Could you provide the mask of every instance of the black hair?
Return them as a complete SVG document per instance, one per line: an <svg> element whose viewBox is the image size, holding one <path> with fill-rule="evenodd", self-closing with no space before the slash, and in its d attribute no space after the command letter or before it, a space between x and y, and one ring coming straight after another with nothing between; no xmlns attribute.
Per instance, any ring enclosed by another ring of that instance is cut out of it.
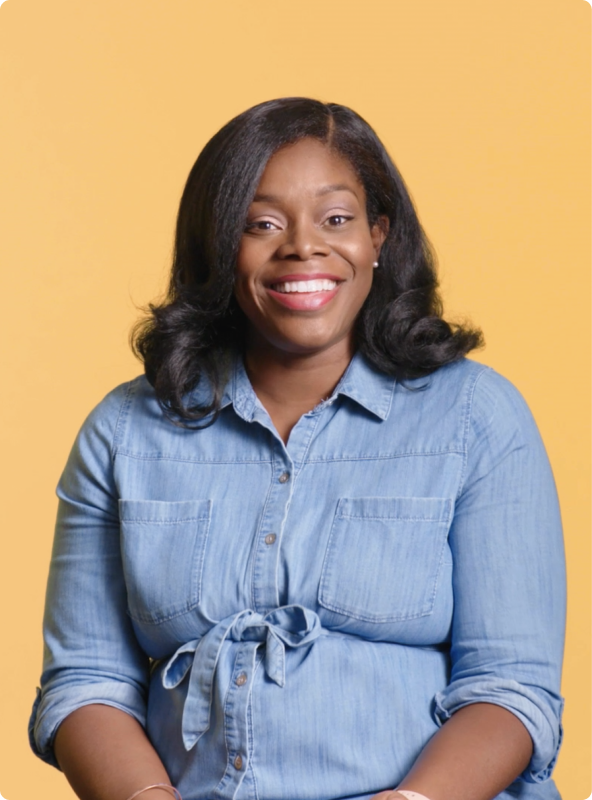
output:
<svg viewBox="0 0 592 800"><path fill-rule="evenodd" d="M375 225L381 217L388 217L389 225L370 292L356 320L355 345L378 370L400 379L418 378L460 358L484 342L478 330L443 320L434 257L402 178L373 129L354 111L341 105L304 98L281 98L256 105L231 120L210 139L196 160L183 191L177 220L173 263L167 297L162 304L151 304L149 316L137 323L132 334L133 351L143 360L146 374L166 415L182 424L198 420L210 425L217 417L224 388L224 354L243 343L247 324L233 294L235 262L249 207L268 160L279 149L309 136L322 142L349 162L365 188L369 225ZM203 377L208 380L212 390L209 402L193 405L188 398Z"/></svg>

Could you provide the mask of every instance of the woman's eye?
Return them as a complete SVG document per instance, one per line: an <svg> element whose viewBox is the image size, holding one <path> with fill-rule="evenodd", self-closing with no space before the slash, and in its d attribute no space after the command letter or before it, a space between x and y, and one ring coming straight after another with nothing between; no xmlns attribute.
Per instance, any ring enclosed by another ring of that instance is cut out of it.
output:
<svg viewBox="0 0 592 800"><path fill-rule="evenodd" d="M327 223L332 227L336 227L340 226L344 224L352 218L344 215L333 215L327 219Z"/></svg>
<svg viewBox="0 0 592 800"><path fill-rule="evenodd" d="M278 227L270 221L266 220L261 220L247 223L245 230L248 231L269 231L274 230Z"/></svg>

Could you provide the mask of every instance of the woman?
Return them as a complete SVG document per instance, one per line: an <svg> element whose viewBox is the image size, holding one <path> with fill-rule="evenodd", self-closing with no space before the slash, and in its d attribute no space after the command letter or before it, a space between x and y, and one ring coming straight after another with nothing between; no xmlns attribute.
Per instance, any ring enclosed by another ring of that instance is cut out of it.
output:
<svg viewBox="0 0 592 800"><path fill-rule="evenodd" d="M45 668L31 723L34 751L63 770L82 800L253 798L304 800L427 798L434 800L547 799L560 797L550 777L560 742L560 674L564 617L564 567L559 515L552 475L532 417L516 390L492 370L462 357L480 343L480 333L442 320L430 250L401 177L371 128L353 110L308 99L288 98L261 104L236 117L210 140L194 165L181 200L169 297L135 333L146 375L117 388L88 416L58 487L60 504L45 620Z"/></svg>

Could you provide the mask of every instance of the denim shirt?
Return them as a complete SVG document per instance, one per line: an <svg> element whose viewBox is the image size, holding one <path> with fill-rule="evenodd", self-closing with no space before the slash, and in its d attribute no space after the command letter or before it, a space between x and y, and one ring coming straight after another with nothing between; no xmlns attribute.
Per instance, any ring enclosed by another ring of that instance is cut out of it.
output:
<svg viewBox="0 0 592 800"><path fill-rule="evenodd" d="M251 386L240 357L232 363L219 418L204 430L186 430L164 416L144 376L116 388L95 408L82 427L58 487L60 501L46 605L44 670L30 726L33 750L56 767L51 742L62 719L84 704L101 703L126 711L143 725L184 800L361 800L398 784L432 735L459 708L479 701L503 706L523 721L535 747L528 769L498 798L532 800L560 798L550 775L560 744L562 699L559 692L565 618L563 545L555 486L544 448L529 410L516 388L492 370L468 359L440 369L427 378L402 383L375 370L360 354L355 356L331 397L300 418L285 446Z"/></svg>

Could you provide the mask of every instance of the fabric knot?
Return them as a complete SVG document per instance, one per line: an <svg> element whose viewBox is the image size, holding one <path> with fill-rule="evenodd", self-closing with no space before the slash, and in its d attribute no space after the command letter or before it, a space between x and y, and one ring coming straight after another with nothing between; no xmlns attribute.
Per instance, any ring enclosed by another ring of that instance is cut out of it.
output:
<svg viewBox="0 0 592 800"><path fill-rule="evenodd" d="M218 623L199 640L193 640L181 646L169 660L162 674L162 684L167 689L172 689L179 685L190 671L189 684L182 717L182 733L185 750L190 750L210 727L211 711L215 673L224 641L228 639L236 642L249 641L259 643L253 650L253 660L258 648L265 644L264 668L268 677L281 687L285 686L285 647L295 648L311 644L322 632L321 623L316 613L300 605L291 605L278 608L264 615L249 609L230 616Z"/></svg>

